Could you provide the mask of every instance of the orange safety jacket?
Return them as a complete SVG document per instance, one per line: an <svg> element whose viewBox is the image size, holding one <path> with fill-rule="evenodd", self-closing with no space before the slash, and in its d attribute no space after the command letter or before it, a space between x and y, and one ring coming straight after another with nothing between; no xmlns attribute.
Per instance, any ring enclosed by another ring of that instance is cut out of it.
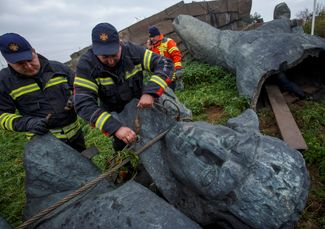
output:
<svg viewBox="0 0 325 229"><path fill-rule="evenodd" d="M175 41L173 39L164 37L163 33L162 35L161 33L159 41L155 44L152 44L151 48L149 49L155 53L159 54L171 59L172 60L174 64L175 70L183 68L182 67L182 62L181 64L182 58L182 56L180 51L177 46Z"/></svg>

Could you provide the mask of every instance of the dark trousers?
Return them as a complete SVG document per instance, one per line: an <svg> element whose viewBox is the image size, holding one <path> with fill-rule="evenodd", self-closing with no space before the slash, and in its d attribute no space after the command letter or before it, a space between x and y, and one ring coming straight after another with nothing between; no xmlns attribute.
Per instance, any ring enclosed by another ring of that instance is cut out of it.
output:
<svg viewBox="0 0 325 229"><path fill-rule="evenodd" d="M176 82L174 81L173 80L169 86L175 93L176 86Z"/></svg>
<svg viewBox="0 0 325 229"><path fill-rule="evenodd" d="M298 97L301 99L303 99L305 96L304 91L295 83L289 80L285 74L283 73L279 73L277 77L277 81L279 86L285 90L287 90L289 92L293 93Z"/></svg>
<svg viewBox="0 0 325 229"><path fill-rule="evenodd" d="M73 138L69 139L62 139L63 143L64 142L79 152L81 152L85 150L86 149L85 142L83 134L81 130L78 131L78 132Z"/></svg>

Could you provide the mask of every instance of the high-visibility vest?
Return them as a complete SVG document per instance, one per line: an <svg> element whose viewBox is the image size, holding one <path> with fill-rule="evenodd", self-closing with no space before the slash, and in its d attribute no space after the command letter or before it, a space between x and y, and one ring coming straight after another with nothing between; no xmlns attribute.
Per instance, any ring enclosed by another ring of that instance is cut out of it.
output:
<svg viewBox="0 0 325 229"><path fill-rule="evenodd" d="M175 70L183 67L182 66L181 60L182 62L182 55L176 44L176 43L173 39L164 37L161 33L160 37L160 41L153 45L152 46L150 50L156 53L164 56L168 58L172 59L172 60L174 64Z"/></svg>

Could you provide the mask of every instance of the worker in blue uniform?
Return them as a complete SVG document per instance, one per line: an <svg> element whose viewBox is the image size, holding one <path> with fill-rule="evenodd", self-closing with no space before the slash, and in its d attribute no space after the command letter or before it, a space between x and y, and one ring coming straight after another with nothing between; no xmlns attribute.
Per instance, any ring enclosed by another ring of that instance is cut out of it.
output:
<svg viewBox="0 0 325 229"><path fill-rule="evenodd" d="M121 112L126 104L135 98L139 99L138 108L149 108L153 107L154 99L162 95L167 86L172 82L171 78L175 69L171 60L130 42L124 42L120 41L118 32L114 26L108 23L100 23L92 29L92 46L85 54L81 56L77 66L74 84L75 90L75 105L77 113L91 125L96 127L107 136L114 136L113 146L115 150L121 150L126 144L130 144L136 140L136 135L135 131L124 125L110 114L112 111ZM152 73L150 79L145 84L143 73L145 70Z"/></svg>
<svg viewBox="0 0 325 229"><path fill-rule="evenodd" d="M74 74L68 67L61 63L48 60L40 54L37 54L35 50L25 38L15 33L7 33L0 36L0 47L1 53L9 66L0 71L0 128L7 130L19 132L27 132L28 137L35 135L42 135L49 132L59 139L68 144L80 152L85 149L85 144L83 134L71 101L72 95Z"/></svg>

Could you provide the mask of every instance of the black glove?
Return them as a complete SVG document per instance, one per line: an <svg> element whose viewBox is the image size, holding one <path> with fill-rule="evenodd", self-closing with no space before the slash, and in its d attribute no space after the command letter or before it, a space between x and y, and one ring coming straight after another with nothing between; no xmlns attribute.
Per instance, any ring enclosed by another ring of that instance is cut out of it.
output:
<svg viewBox="0 0 325 229"><path fill-rule="evenodd" d="M26 122L25 131L33 133L37 135L41 135L45 134L50 130L47 128L47 124L48 120L45 118L32 118Z"/></svg>
<svg viewBox="0 0 325 229"><path fill-rule="evenodd" d="M176 79L181 79L183 76L183 69L177 69L175 72Z"/></svg>
<svg viewBox="0 0 325 229"><path fill-rule="evenodd" d="M181 91L184 90L183 75L183 69L177 69L175 72L175 79L176 77L175 81L176 87L175 85L175 90Z"/></svg>
<svg viewBox="0 0 325 229"><path fill-rule="evenodd" d="M175 90L180 91L184 90L184 86L183 79L182 78L178 78L175 82L176 83Z"/></svg>
<svg viewBox="0 0 325 229"><path fill-rule="evenodd" d="M68 111L74 110L74 97L72 94L68 99L66 104L64 108L67 112Z"/></svg>

